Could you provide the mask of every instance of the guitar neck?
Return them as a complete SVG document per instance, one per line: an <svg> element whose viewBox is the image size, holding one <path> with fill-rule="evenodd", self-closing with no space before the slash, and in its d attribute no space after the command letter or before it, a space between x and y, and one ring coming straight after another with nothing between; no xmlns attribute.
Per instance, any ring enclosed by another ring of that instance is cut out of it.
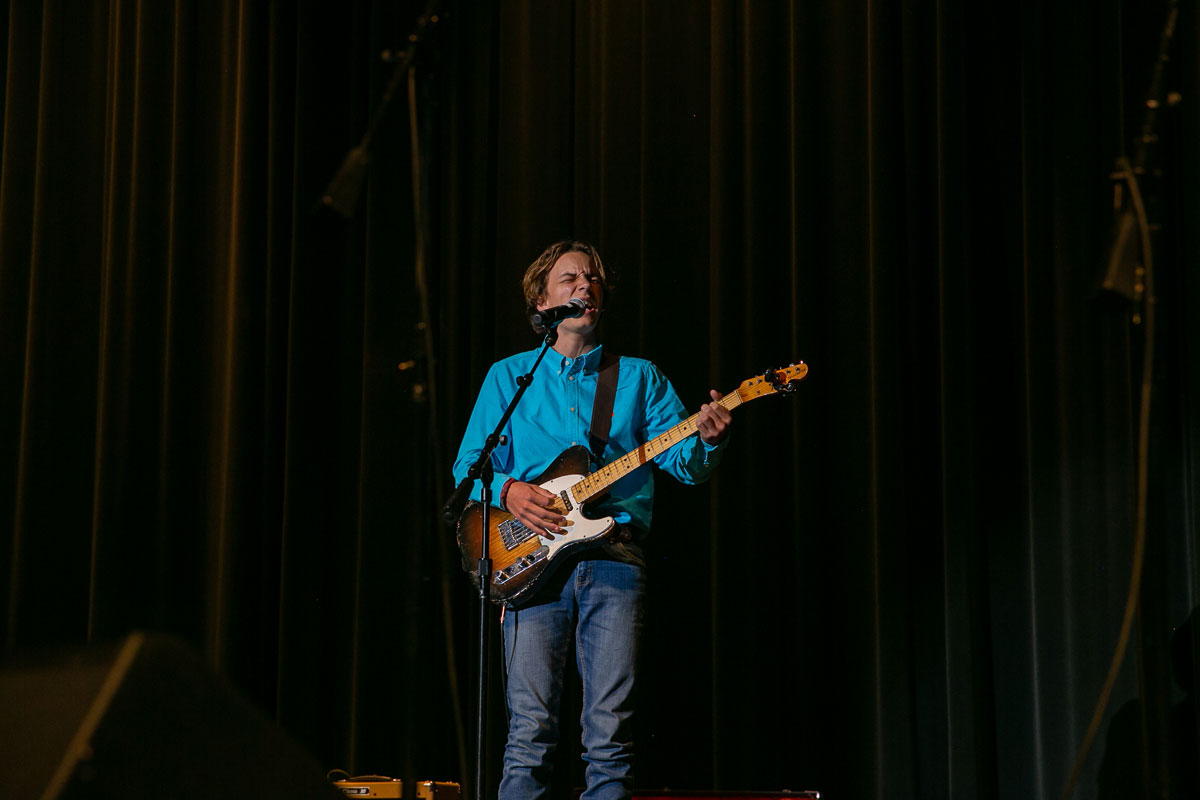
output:
<svg viewBox="0 0 1200 800"><path fill-rule="evenodd" d="M585 477L571 488L572 493L578 501L585 502L602 494L614 483L664 452L679 444L697 433L698 412L656 437ZM744 402L736 390L723 397L719 402L725 409L732 410Z"/></svg>

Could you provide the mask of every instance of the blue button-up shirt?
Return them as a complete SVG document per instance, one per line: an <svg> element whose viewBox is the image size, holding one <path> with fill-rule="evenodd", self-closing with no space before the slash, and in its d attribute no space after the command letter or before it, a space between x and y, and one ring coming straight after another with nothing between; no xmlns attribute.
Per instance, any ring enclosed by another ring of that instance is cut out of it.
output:
<svg viewBox="0 0 1200 800"><path fill-rule="evenodd" d="M540 364L530 386L505 427L506 443L493 450L493 501L508 478L535 483L557 457L571 445L587 445L602 348L597 347L576 359L568 358L551 349ZM621 356L609 439L602 463L607 464L685 420L689 414L668 379L648 360ZM540 348L498 361L490 369L481 388L453 468L455 483L462 480L480 452L488 434L492 433L518 387L516 379L530 370ZM644 464L612 485L609 495L589 510L591 516L611 515L620 523L650 531L654 485L653 470ZM652 460L655 465L684 483L693 484L708 480L724 446L706 444L695 434ZM481 487L477 485L472 495L479 500Z"/></svg>

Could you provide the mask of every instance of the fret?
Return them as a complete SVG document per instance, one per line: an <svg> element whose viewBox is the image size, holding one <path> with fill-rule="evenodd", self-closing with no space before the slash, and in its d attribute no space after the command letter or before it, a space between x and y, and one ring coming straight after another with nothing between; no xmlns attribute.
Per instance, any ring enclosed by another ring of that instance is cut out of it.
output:
<svg viewBox="0 0 1200 800"><path fill-rule="evenodd" d="M674 447L697 433L698 414L695 414L651 440L585 477L571 488L572 494L581 502L585 502L603 493L614 483L652 459ZM741 402L735 392L721 400L722 405L728 409L735 407Z"/></svg>

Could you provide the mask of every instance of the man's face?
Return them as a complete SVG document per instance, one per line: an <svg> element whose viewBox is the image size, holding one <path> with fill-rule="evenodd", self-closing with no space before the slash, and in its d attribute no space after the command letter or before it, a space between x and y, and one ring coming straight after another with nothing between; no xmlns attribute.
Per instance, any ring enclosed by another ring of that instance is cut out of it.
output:
<svg viewBox="0 0 1200 800"><path fill-rule="evenodd" d="M539 311L566 304L573 298L580 298L587 303L588 311L580 317L564 320L559 327L561 332L587 333L598 324L600 310L603 306L603 282L587 254L582 252L568 252L559 258L548 273L542 299L538 306Z"/></svg>

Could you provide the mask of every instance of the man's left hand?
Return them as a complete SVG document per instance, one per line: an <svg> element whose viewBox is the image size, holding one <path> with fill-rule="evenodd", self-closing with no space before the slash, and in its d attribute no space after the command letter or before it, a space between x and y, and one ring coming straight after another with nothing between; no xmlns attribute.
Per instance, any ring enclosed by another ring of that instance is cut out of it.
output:
<svg viewBox="0 0 1200 800"><path fill-rule="evenodd" d="M728 434L728 428L732 418L730 411L723 407L719 402L722 396L717 390L709 390L713 401L702 406L698 414L697 426L701 440L710 445L716 445L725 439Z"/></svg>

